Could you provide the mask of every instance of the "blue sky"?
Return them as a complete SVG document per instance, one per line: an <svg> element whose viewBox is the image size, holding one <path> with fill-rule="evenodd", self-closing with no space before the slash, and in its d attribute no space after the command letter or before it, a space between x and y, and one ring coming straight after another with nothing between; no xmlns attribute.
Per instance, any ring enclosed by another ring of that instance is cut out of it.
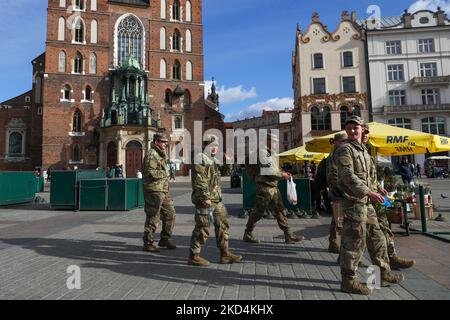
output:
<svg viewBox="0 0 450 320"><path fill-rule="evenodd" d="M297 22L304 31L311 21L311 13L317 11L320 15L320 20L332 30L336 29L342 10L357 11L359 18L365 18L371 15L365 11L371 5L379 5L383 16L400 15L406 7L412 10L427 8L434 10L440 5L450 14L450 0L339 0L213 0L203 0L204 47L205 59L205 81L215 77L221 98L221 112L227 116L225 120L254 116L260 114L262 110L292 108L292 87L291 56L295 43L295 33ZM29 90L31 86L31 61L45 50L46 16L47 0L3 0L2 13L3 31L0 35L0 102Z"/></svg>

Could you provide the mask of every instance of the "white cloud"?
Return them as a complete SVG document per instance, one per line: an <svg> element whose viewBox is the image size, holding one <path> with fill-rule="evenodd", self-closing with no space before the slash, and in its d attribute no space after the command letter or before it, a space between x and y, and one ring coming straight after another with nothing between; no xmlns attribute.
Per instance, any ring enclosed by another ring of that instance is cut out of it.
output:
<svg viewBox="0 0 450 320"><path fill-rule="evenodd" d="M256 88L253 87L249 90L244 89L242 85L237 86L229 88L225 88L225 86L218 86L216 81L216 91L219 95L220 99L220 105L237 102L242 102L249 99L256 98L257 96ZM205 81L205 97L207 96L212 85L212 81Z"/></svg>
<svg viewBox="0 0 450 320"><path fill-rule="evenodd" d="M245 109L234 114L226 114L226 121L231 121L254 117L262 115L263 110L270 111L279 110L283 110L287 108L292 109L295 101L291 98L286 97L284 98L274 98L263 102L259 102L251 105Z"/></svg>
<svg viewBox="0 0 450 320"><path fill-rule="evenodd" d="M439 7L448 14L450 14L450 1L448 0L418 0L410 6L408 11L412 13L413 13L420 10L426 10L437 11L438 6Z"/></svg>

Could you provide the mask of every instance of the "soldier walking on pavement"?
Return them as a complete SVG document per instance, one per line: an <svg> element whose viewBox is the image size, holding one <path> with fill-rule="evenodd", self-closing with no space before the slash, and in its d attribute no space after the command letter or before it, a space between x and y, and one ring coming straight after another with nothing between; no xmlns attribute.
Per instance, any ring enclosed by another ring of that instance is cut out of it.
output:
<svg viewBox="0 0 450 320"><path fill-rule="evenodd" d="M339 253L341 241L341 233L343 225L343 216L341 202L342 196L337 188L338 179L337 178L337 164L334 155L339 147L347 141L347 134L337 133L334 137L333 141L334 147L334 151L325 159L327 170L326 168L327 183L329 190L329 197L332 208L332 220L330 226L329 246L328 251L332 253Z"/></svg>
<svg viewBox="0 0 450 320"><path fill-rule="evenodd" d="M176 249L176 245L170 241L175 222L176 215L173 200L169 193L169 180L167 163L167 159L165 151L167 146L168 140L164 134L160 133L156 133L150 149L144 159L143 166L143 189L144 193L146 218L143 237L144 245L143 250L150 252L159 252L159 249L153 245L154 235L161 218L162 222L161 238L158 244L159 247L165 247L172 250Z"/></svg>
<svg viewBox="0 0 450 320"><path fill-rule="evenodd" d="M195 158L191 178L193 191L192 196L192 201L195 206L195 227L191 236L188 264L196 266L205 266L209 265L209 261L200 256L201 246L204 245L209 236L209 228L212 223L214 226L217 246L220 251L220 258L219 263L224 264L229 264L240 261L243 257L233 254L229 249L229 226L227 217L228 215L226 208L222 201L221 186L221 175L217 157L219 143L218 136L210 135L204 140L204 152L198 154Z"/></svg>
<svg viewBox="0 0 450 320"><path fill-rule="evenodd" d="M278 143L278 138L273 134L268 134L268 140L267 147L259 151L258 164L247 164L247 171L254 171L251 175L255 181L256 185L256 204L255 208L251 210L243 237L243 241L251 243L258 243L259 241L254 237L253 232L257 222L262 219L266 210L270 208L275 215L278 224L280 228L284 233L286 244L292 244L304 240L304 236L297 236L292 233L289 227L287 218L284 213L285 209L281 194L278 188L279 181L284 179L288 181L291 177L291 173L283 172L279 169L278 160L274 153Z"/></svg>
<svg viewBox="0 0 450 320"><path fill-rule="evenodd" d="M398 256L396 250L394 242L394 234L390 228L388 219L385 211L378 210L376 213L377 218L380 228L384 235L386 240L387 247L387 251L389 259L390 267L396 269L402 269L409 268L415 265L415 261ZM378 184L377 177L377 170L375 158L371 156L372 190L376 192L378 191L385 196L388 193ZM369 143L370 128L366 123L363 126L362 143L366 145L370 154L371 146ZM372 256L374 253L369 252ZM370 246L367 248L370 249Z"/></svg>
<svg viewBox="0 0 450 320"><path fill-rule="evenodd" d="M376 218L376 214L370 202L384 203L382 195L372 191L371 159L368 150L362 142L362 131L363 120L354 115L345 122L345 129L349 138L348 142L336 150L336 156L338 175L338 182L337 187L343 196L342 205L344 216L339 262L340 262L342 279L341 286L341 292L369 295L371 291L366 285L358 282L356 272L367 242L373 263L380 267L382 280L393 283L400 283L404 276L392 274L389 263L386 241Z"/></svg>

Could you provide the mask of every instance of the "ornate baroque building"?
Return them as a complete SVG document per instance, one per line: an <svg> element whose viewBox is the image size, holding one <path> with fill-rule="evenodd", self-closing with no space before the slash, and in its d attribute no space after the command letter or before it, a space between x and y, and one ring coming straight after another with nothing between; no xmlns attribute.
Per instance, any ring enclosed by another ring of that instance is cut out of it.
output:
<svg viewBox="0 0 450 320"><path fill-rule="evenodd" d="M184 143L184 129L193 130L193 121L198 120L203 122L203 130L223 127L223 117L218 110L218 105L204 99L202 1L198 0L48 0L46 52L33 63L33 89L29 95L30 101L23 105L15 98L1 104L5 110L0 110L0 117L11 130L0 133L0 169L33 169L36 165L45 168L62 169L75 166L79 168L93 168L123 163L127 177L133 177L141 167L141 160L155 131L164 131L171 138L170 152L174 157L174 150Z"/></svg>
<svg viewBox="0 0 450 320"><path fill-rule="evenodd" d="M312 21L304 33L297 26L295 51L292 58L293 83L295 106L293 120L294 142L295 146L303 145L315 137L324 135L341 130L347 118L354 114L362 116L365 120L369 120L367 85L367 72L365 56L365 35L356 23L356 14L345 11L336 30L332 32L321 22L317 13L312 14Z"/></svg>
<svg viewBox="0 0 450 320"><path fill-rule="evenodd" d="M444 11L439 8L435 12L424 10L411 13L405 11L402 16L388 17L382 17L379 21L373 20L359 20L360 25L366 29L368 48L368 62L370 70L370 76L372 109L374 121L385 123L395 126L450 137L450 21ZM414 161L422 164L428 155L416 155Z"/></svg>

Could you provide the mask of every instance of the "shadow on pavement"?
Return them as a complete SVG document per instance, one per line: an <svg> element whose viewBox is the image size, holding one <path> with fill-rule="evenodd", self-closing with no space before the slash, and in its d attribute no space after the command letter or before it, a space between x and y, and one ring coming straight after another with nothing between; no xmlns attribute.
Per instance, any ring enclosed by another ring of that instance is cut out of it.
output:
<svg viewBox="0 0 450 320"><path fill-rule="evenodd" d="M282 244L249 245L239 241L233 241L230 245L233 251L243 255L244 262L249 263L253 262L267 269L267 275L256 274L245 274L232 270L221 270L229 267L215 264L219 258L219 251L215 246L214 239L210 239L204 247L202 256L212 262L211 266L201 268L187 265L189 237L183 236L173 237L179 248L172 251L162 249L159 254L152 254L142 251L141 242L142 233L124 232L122 233L101 233L109 236L136 239L136 245L131 245L121 241L89 240L21 238L17 239L0 239L3 243L19 246L34 251L40 255L56 257L71 260L82 268L106 269L112 272L158 280L211 286L256 285L304 290L322 290L333 291L333 289L324 287L324 284L339 284L339 282L320 279L312 279L305 276L296 277L270 274L271 267L278 269L277 264L305 264L317 266L333 266L332 262L300 258L296 256L297 250L305 250L300 247L292 246L287 252ZM303 282L312 283L312 285L303 285ZM293 255L286 257L286 252ZM322 285L316 287L314 283Z"/></svg>

